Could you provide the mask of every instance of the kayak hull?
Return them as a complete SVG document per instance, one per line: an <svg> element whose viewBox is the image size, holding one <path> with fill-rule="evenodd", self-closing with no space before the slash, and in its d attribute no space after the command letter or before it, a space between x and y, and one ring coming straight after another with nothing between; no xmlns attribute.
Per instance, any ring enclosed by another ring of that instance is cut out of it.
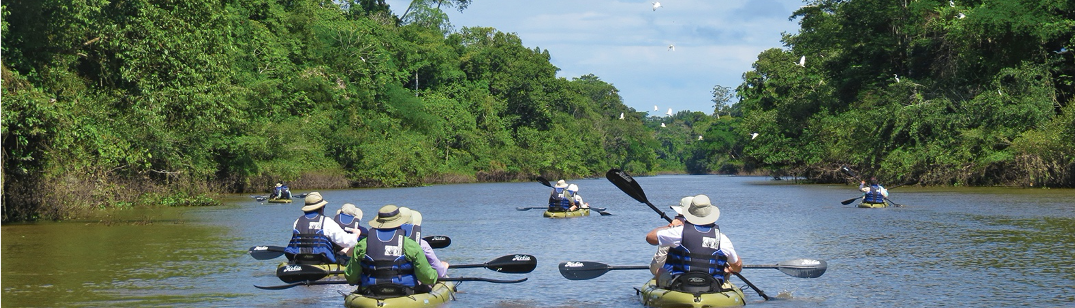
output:
<svg viewBox="0 0 1075 308"><path fill-rule="evenodd" d="M556 212L546 210L543 215L544 217L549 218L565 218L586 216L590 216L590 209L586 208L587 209L578 209L574 211Z"/></svg>
<svg viewBox="0 0 1075 308"><path fill-rule="evenodd" d="M292 203L292 200L290 199L268 199L267 202L270 203Z"/></svg>
<svg viewBox="0 0 1075 308"><path fill-rule="evenodd" d="M860 208L884 208L889 206L889 204L886 200L886 202L880 203L872 203L860 202L857 206Z"/></svg>
<svg viewBox="0 0 1075 308"><path fill-rule="evenodd" d="M399 297L379 299L368 297L355 293L348 294L345 298L345 307L350 308L381 307L402 307L406 308L415 307L436 307L441 305L452 299L456 290L455 283L451 282L440 281L434 285L431 292Z"/></svg>
<svg viewBox="0 0 1075 308"><path fill-rule="evenodd" d="M317 267L329 273L326 277L330 277L335 276L342 277L346 266L339 264L306 264L305 266ZM281 273L280 269L287 266L292 264L285 262L281 262L277 268L277 273Z"/></svg>
<svg viewBox="0 0 1075 308"><path fill-rule="evenodd" d="M641 301L646 307L668 308L691 307L701 308L706 307L740 307L746 304L744 294L740 288L736 287L730 283L726 282L723 287L729 290L723 292L702 294L697 298L693 294L658 288L656 284L656 280L652 279L645 283L639 293Z"/></svg>

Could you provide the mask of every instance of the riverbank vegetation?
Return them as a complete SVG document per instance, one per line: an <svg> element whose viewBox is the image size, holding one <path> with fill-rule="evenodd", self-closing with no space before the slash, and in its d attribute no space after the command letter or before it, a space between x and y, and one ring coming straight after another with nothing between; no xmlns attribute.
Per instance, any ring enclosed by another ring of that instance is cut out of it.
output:
<svg viewBox="0 0 1075 308"><path fill-rule="evenodd" d="M276 181L288 181L293 189L407 186L454 182L529 180L539 174L553 179L598 176L611 167L637 174L765 172L801 176L823 182L848 181L837 171L843 164L866 170L891 182L951 185L1075 186L1075 111L1073 107L1073 8L1067 2L1021 1L999 4L969 3L951 8L942 2L818 1L794 13L804 25L799 34L785 36L786 49L765 50L738 88L714 86L713 112L684 111L669 117L651 117L624 104L615 87L598 76L558 77L547 50L524 45L524 38L492 28L453 28L441 9L465 9L469 1L415 1L404 16L394 16L383 1L217 1L33 1L2 4L3 221L67 218L83 209L137 206L144 204L207 205L218 193L263 192ZM795 64L806 55L805 67Z"/></svg>

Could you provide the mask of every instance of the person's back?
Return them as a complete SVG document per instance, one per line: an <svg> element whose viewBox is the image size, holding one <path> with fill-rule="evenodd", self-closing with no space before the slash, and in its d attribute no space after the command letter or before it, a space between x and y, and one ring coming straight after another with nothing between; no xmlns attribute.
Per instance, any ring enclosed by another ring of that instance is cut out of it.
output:
<svg viewBox="0 0 1075 308"><path fill-rule="evenodd" d="M868 187L865 180L860 183L860 191L864 192L864 196L863 203L877 204L884 203L886 198L888 194L886 189L878 183L876 178L871 177Z"/></svg>
<svg viewBox="0 0 1075 308"><path fill-rule="evenodd" d="M281 199L290 199L292 198L292 194L289 189L289 188L286 184L282 184L281 187L279 195Z"/></svg>
<svg viewBox="0 0 1075 308"><path fill-rule="evenodd" d="M291 262L299 264L312 264L343 263L342 255L338 255L337 251L354 245L357 239L344 231L337 225L324 216L323 209L327 203L318 192L308 194L305 200L305 204L302 208L303 214L294 222L292 236L285 250L285 254Z"/></svg>
<svg viewBox="0 0 1075 308"><path fill-rule="evenodd" d="M437 273L429 264L419 244L407 236L406 232L401 226L410 220L408 211L393 205L386 205L379 210L377 218L369 222L370 234L356 245L353 256L347 266L344 274L351 285L359 284L359 292L366 295L392 297L413 294L419 283L429 285L436 284Z"/></svg>
<svg viewBox="0 0 1075 308"><path fill-rule="evenodd" d="M366 237L368 234L368 229L360 225L362 217L362 211L352 204L349 203L342 205L341 209L337 211L337 215L333 217L333 220L345 231L352 234L356 234L356 231L360 239Z"/></svg>
<svg viewBox="0 0 1075 308"><path fill-rule="evenodd" d="M663 267L658 270L658 286L685 292L720 292L729 271L738 272L742 264L729 239L719 232L719 228L715 223L720 214L719 209L712 205L706 195L697 195L691 200L690 207L682 210L686 221L680 226L669 227L664 229L655 229L646 235L649 243L670 247Z"/></svg>
<svg viewBox="0 0 1075 308"><path fill-rule="evenodd" d="M558 212L569 211L571 207L571 203L570 199L565 196L567 186L568 186L564 180L559 180L554 187L549 199L549 211Z"/></svg>

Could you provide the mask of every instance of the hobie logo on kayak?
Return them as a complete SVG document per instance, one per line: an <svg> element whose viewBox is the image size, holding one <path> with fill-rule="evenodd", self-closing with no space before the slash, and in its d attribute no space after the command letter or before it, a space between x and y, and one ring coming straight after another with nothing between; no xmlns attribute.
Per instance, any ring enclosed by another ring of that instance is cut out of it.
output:
<svg viewBox="0 0 1075 308"><path fill-rule="evenodd" d="M283 272L292 272L301 271L302 269L302 267L297 265L287 265L283 270Z"/></svg>
<svg viewBox="0 0 1075 308"><path fill-rule="evenodd" d="M254 251L263 251L268 250L268 247L266 246L258 246L254 248Z"/></svg>
<svg viewBox="0 0 1075 308"><path fill-rule="evenodd" d="M583 267L583 263L581 262L567 262L563 265L566 267Z"/></svg>
<svg viewBox="0 0 1075 308"><path fill-rule="evenodd" d="M532 260L531 256L527 255L515 255L512 260L513 261L530 261Z"/></svg>

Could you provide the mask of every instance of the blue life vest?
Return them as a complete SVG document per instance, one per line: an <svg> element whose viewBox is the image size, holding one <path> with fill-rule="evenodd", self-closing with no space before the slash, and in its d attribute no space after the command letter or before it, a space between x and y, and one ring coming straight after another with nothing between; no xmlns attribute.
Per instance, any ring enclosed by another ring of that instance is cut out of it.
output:
<svg viewBox="0 0 1075 308"><path fill-rule="evenodd" d="M870 185L870 191L865 193L864 203L871 203L875 204L884 203L884 196L880 190L880 186L876 184L872 184L874 185Z"/></svg>
<svg viewBox="0 0 1075 308"><path fill-rule="evenodd" d="M566 195L565 188L554 188L554 191L551 195L549 201L549 211L560 212L567 211L571 208L570 201Z"/></svg>
<svg viewBox="0 0 1075 308"><path fill-rule="evenodd" d="M421 225L416 225L409 223L402 224L400 228L404 230L407 236L413 240L420 243L422 239L421 234Z"/></svg>
<svg viewBox="0 0 1075 308"><path fill-rule="evenodd" d="M323 228L323 224L328 221L324 216L317 212L306 213L306 214L299 218L293 231L293 235L287 247L285 247L285 253L292 262L299 264L314 264L337 263L336 247L330 238L324 235Z"/></svg>
<svg viewBox="0 0 1075 308"><path fill-rule="evenodd" d="M407 236L406 231L401 228L391 229L371 229L371 235L366 238L366 251L361 262L362 272L359 284L364 288L386 285L394 287L404 287L409 294L413 294L413 289L417 283L412 263L406 259L404 251L404 243Z"/></svg>
<svg viewBox="0 0 1075 308"><path fill-rule="evenodd" d="M716 224L698 226L685 221L683 227L682 238L679 246L669 249L664 267L667 272L673 276L678 276L685 273L702 273L713 277L718 283L723 284L724 280L724 269L728 262L727 257L720 249L720 237L719 228Z"/></svg>
<svg viewBox="0 0 1075 308"><path fill-rule="evenodd" d="M361 232L359 239L364 238L368 236L368 232L366 228L360 226L360 222L355 216L343 213L338 213L333 219L342 229L351 234L354 234L357 229Z"/></svg>

